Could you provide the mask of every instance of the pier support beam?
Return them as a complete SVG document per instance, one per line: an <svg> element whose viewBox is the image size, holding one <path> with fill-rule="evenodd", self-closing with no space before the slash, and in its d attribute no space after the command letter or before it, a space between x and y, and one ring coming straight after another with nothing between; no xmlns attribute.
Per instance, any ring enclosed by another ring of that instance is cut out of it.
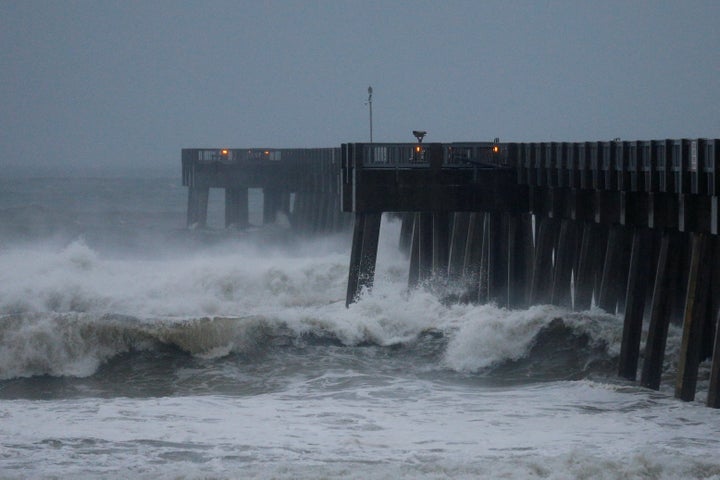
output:
<svg viewBox="0 0 720 480"><path fill-rule="evenodd" d="M597 305L610 314L615 314L619 305L624 297L627 279L626 273L627 271L627 235L624 227L615 225L611 229L608 238L601 283L597 299Z"/></svg>
<svg viewBox="0 0 720 480"><path fill-rule="evenodd" d="M696 389L698 368L701 358L702 340L703 330L706 323L705 315L707 311L709 287L711 274L710 270L711 262L707 261L710 250L710 241L707 235L695 233L692 237L692 249L685 304L683 332L678 368L678 375L675 390L675 396L686 401L694 400Z"/></svg>
<svg viewBox="0 0 720 480"><path fill-rule="evenodd" d="M599 274L600 269L603 263L607 232L603 227L597 224L588 222L584 224L583 229L575 280L575 290L574 309L577 311L589 310L591 307L593 295Z"/></svg>
<svg viewBox="0 0 720 480"><path fill-rule="evenodd" d="M508 240L507 244L508 254L507 260L508 264L508 308L525 308L528 294L533 257L532 217L529 213L517 216L512 215L508 217Z"/></svg>
<svg viewBox="0 0 720 480"><path fill-rule="evenodd" d="M467 287L466 300L472 302L477 302L478 299L483 242L484 214L480 212L472 212L469 217L466 243L463 264L462 277Z"/></svg>
<svg viewBox="0 0 720 480"><path fill-rule="evenodd" d="M456 212L453 216L448 263L448 277L450 281L457 281L462 277L463 271L463 266L467 242L470 217L470 212Z"/></svg>
<svg viewBox="0 0 720 480"><path fill-rule="evenodd" d="M627 299L619 363L619 376L633 381L636 379L646 294L646 286L650 278L650 262L652 246L651 239L651 232L646 229L637 229L633 234L627 290Z"/></svg>
<svg viewBox="0 0 720 480"><path fill-rule="evenodd" d="M434 212L432 215L432 274L434 278L446 277L448 270L448 262L450 246L450 217L448 213L444 212Z"/></svg>
<svg viewBox="0 0 720 480"><path fill-rule="evenodd" d="M401 229L399 241L399 247L400 251L409 256L412 241L413 229L414 222L415 218L415 213L405 213L401 214Z"/></svg>
<svg viewBox="0 0 720 480"><path fill-rule="evenodd" d="M420 224L419 213L412 213L411 227L409 253L410 265L409 263L408 282L408 288L413 289L417 287L419 283L420 269L419 263L420 261L420 251L419 247L420 239L419 234Z"/></svg>
<svg viewBox="0 0 720 480"><path fill-rule="evenodd" d="M711 343L709 352L707 352L712 360L708 393L707 400L707 406L714 408L720 408L720 237L714 234L712 238L713 248L713 257L712 272L711 291L710 295L711 299L709 304L710 310L707 316L710 323L704 337L710 337Z"/></svg>
<svg viewBox="0 0 720 480"><path fill-rule="evenodd" d="M529 305L550 303L550 290L551 282L547 280L553 278L553 260L552 256L557 236L557 220L545 217L540 219L535 250L535 256L529 298Z"/></svg>
<svg viewBox="0 0 720 480"><path fill-rule="evenodd" d="M247 227L249 223L248 204L248 188L225 188L225 227L236 226L234 227L243 228Z"/></svg>
<svg viewBox="0 0 720 480"><path fill-rule="evenodd" d="M707 406L714 408L720 408L720 310L715 313L715 332L714 345L710 378L710 382L707 400Z"/></svg>
<svg viewBox="0 0 720 480"><path fill-rule="evenodd" d="M488 256L486 273L488 293L488 301L497 303L500 306L506 307L509 301L508 286L508 226L506 217L502 213L487 213L487 252Z"/></svg>
<svg viewBox="0 0 720 480"><path fill-rule="evenodd" d="M209 187L190 187L188 191L187 226L190 227L196 226L201 228L207 226L207 213L209 193Z"/></svg>
<svg viewBox="0 0 720 480"><path fill-rule="evenodd" d="M413 227L410 250L410 266L408 280L408 287L413 288L426 281L434 274L436 269L443 274L447 271L447 243L448 228L442 229L443 216L447 222L447 215L439 215L426 212L421 212L414 215ZM442 245L444 241L444 249Z"/></svg>
<svg viewBox="0 0 720 480"><path fill-rule="evenodd" d="M572 308L572 296L571 285L572 273L575 263L575 257L577 250L577 226L575 222L564 218L561 223L557 247L555 253L555 263L554 274L552 283L551 302L552 304L568 308Z"/></svg>
<svg viewBox="0 0 720 480"><path fill-rule="evenodd" d="M281 200L281 194L280 192L270 188L263 188L263 225L271 224L275 222L277 210L280 210Z"/></svg>
<svg viewBox="0 0 720 480"><path fill-rule="evenodd" d="M381 222L381 213L356 213L353 235L346 301L346 307L353 303L364 288L368 289L372 287L376 263L379 234Z"/></svg>
<svg viewBox="0 0 720 480"><path fill-rule="evenodd" d="M664 231L662 237L658 257L657 266L652 298L648 335L646 342L644 359L641 376L641 385L655 390L659 389L666 346L668 330L674 297L672 293L678 286L678 280L680 265L680 260L677 253L680 243L679 233L668 231Z"/></svg>
<svg viewBox="0 0 720 480"><path fill-rule="evenodd" d="M418 282L422 283L428 280L432 274L433 256L433 221L432 214L427 212L417 213L416 222L418 229Z"/></svg>

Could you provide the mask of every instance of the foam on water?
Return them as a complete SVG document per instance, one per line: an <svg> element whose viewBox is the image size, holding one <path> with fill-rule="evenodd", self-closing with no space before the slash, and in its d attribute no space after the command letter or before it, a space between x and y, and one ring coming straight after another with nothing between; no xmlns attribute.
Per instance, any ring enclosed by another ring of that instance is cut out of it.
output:
<svg viewBox="0 0 720 480"><path fill-rule="evenodd" d="M439 367L473 374L528 357L543 333L567 334L584 344L572 345L602 350L608 359L617 356L622 328L621 318L598 311L574 313L552 306L536 306L526 310L508 310L491 305L447 304L426 289L406 290L407 262L395 247L399 226L397 222L384 222L374 290L362 294L356 303L345 309L348 253L338 240L295 244L292 250L237 241L196 252L182 252L158 260L115 258L97 253L80 238L61 248L33 247L15 248L0 252L0 314L4 315L0 333L0 379L48 374L55 376L85 376L93 374L101 364L119 354L171 345L195 356L214 357L246 352L250 347L275 336L329 336L346 345L372 344L384 346L412 343L427 331L437 332L447 342Z"/></svg>
<svg viewBox="0 0 720 480"><path fill-rule="evenodd" d="M301 245L293 252L262 248L252 244L236 243L216 249L157 261L104 258L79 239L60 249L14 249L0 254L0 310L4 315L0 335L0 378L45 375L89 376L104 362L118 354L170 344L193 355L213 357L242 352L268 335L328 335L347 345L369 344L392 345L411 342L424 332L435 331L450 339L442 367L472 372L527 355L541 330L560 317L568 327L582 333L593 325L606 324L605 331L589 332L594 341L613 346L618 329L618 319L600 313L574 314L552 307L535 307L525 311L510 311L490 305L445 304L435 295L423 289L407 293L405 286L407 266L390 241L382 242L374 291L365 293L347 310L344 304L347 269L347 253L332 245ZM396 238L398 224L389 223L383 227L387 238Z"/></svg>
<svg viewBox="0 0 720 480"><path fill-rule="evenodd" d="M347 238L292 243L290 248L239 239L214 242L211 247L170 251L159 257L113 255L80 238L68 243L4 247L0 254L0 388L5 389L0 407L0 477L265 478L720 478L720 426L714 410L673 400L666 377L662 392L652 392L613 379L622 328L621 318L598 311L572 312L547 305L512 311L492 305L449 304L427 289L406 291L407 261L396 250L399 223L384 222L374 288L347 309L344 304L348 257ZM667 372L673 372L681 331L671 326L667 352Z"/></svg>
<svg viewBox="0 0 720 480"><path fill-rule="evenodd" d="M202 396L141 399L68 400L54 403L9 401L0 406L7 442L2 456L6 474L53 475L60 464L65 475L76 477L129 475L144 478L258 478L317 478L324 475L354 478L498 478L720 478L720 467L716 455L720 430L713 411L699 406L685 405L635 389L613 387L588 381L552 383L512 390L469 389L400 378L384 385L356 384L342 392L330 396L321 384L296 383L282 392L248 397Z"/></svg>

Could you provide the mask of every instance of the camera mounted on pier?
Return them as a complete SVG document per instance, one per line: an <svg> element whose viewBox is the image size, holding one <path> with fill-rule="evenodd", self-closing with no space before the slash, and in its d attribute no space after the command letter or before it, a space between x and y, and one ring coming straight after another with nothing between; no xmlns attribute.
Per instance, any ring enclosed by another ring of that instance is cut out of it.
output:
<svg viewBox="0 0 720 480"><path fill-rule="evenodd" d="M411 131L419 143L414 147L413 151L413 155L411 160L415 163L422 162L424 159L424 150L422 146L422 142L424 137L427 133L426 131L415 130Z"/></svg>

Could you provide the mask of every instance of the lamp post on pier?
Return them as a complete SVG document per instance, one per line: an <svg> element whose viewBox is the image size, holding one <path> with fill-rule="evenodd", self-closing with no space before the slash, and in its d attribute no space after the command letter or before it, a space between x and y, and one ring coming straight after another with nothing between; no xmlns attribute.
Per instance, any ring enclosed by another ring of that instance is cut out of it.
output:
<svg viewBox="0 0 720 480"><path fill-rule="evenodd" d="M370 143L373 143L373 126L372 103L372 98L373 90L371 86L369 86L368 89L368 98L367 103L369 106L369 116L370 138Z"/></svg>

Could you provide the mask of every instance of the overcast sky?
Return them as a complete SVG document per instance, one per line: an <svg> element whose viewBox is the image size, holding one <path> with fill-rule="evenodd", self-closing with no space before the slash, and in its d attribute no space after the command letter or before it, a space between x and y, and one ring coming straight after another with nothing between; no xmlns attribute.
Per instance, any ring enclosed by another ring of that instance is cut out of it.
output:
<svg viewBox="0 0 720 480"><path fill-rule="evenodd" d="M373 85L374 141L412 141L411 129L428 130L427 141L484 141L497 136L506 141L554 141L699 137L720 137L720 1L391 1L70 1L0 0L0 165L29 165L58 169L97 166L114 170L142 165L179 171L181 147L316 147L369 139L367 87Z"/></svg>

